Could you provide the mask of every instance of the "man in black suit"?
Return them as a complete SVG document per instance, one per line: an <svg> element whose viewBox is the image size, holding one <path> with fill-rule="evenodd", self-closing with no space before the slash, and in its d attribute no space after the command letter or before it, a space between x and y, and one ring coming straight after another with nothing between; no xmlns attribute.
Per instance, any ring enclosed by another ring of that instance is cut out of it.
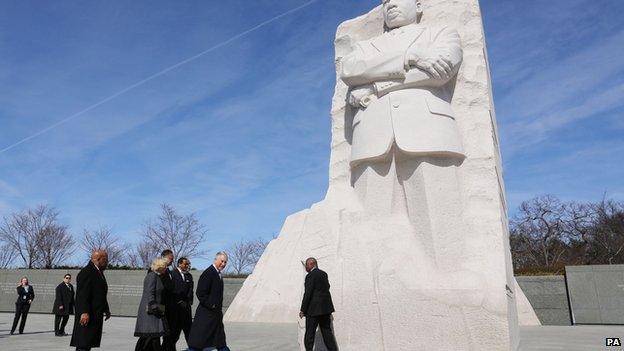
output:
<svg viewBox="0 0 624 351"><path fill-rule="evenodd" d="M305 290L299 315L300 318L306 317L306 330L304 338L304 343L306 351L312 351L313 349L317 326L319 326L323 337L324 343L328 351L336 351L338 350L331 326L331 313L335 312L330 292L330 286L327 274L318 268L317 260L311 257L305 261L305 268L308 273L305 279Z"/></svg>
<svg viewBox="0 0 624 351"><path fill-rule="evenodd" d="M103 273L108 264L108 255L106 251L102 250L97 250L92 253L90 262L82 269L77 276L77 284L75 304L75 321L70 346L76 347L76 351L87 351L100 346L103 326L103 321L110 318L110 309L107 300L107 294L108 286Z"/></svg>
<svg viewBox="0 0 624 351"><path fill-rule="evenodd" d="M172 295L173 303L171 306L171 314L170 333L169 338L173 350L175 350L175 346L179 338L182 331L184 331L185 338L188 344L192 320L193 288L194 284L192 275L188 272L190 268L190 261L185 257L180 257L177 262L177 267L171 271L171 274L174 286Z"/></svg>
<svg viewBox="0 0 624 351"><path fill-rule="evenodd" d="M199 279L196 293L199 303L191 329L188 344L190 351L200 351L206 348L213 347L220 351L230 351L226 344L226 339L223 322L223 314L222 310L224 285L221 273L226 266L228 258L227 254L223 252L219 252L216 256L213 264L203 272Z"/></svg>
<svg viewBox="0 0 624 351"><path fill-rule="evenodd" d="M63 281L56 287L55 294L55 300L53 306L53 312L55 315L54 330L56 336L66 336L65 327L69 319L69 315L73 313L74 307L74 288L71 283L71 276L68 272L64 277Z"/></svg>

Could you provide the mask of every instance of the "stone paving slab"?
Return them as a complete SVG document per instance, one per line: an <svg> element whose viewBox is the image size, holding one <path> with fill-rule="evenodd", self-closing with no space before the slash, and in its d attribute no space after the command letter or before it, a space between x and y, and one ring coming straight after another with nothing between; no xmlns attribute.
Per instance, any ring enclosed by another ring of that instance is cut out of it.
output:
<svg viewBox="0 0 624 351"><path fill-rule="evenodd" d="M262 324L240 323L227 323L226 330L228 344L233 351L292 351L298 349L297 338L297 324ZM62 337L55 337L53 331L54 316L50 314L29 314L23 335L9 335L13 319L13 314L0 313L0 351L12 351L14 350L23 351L32 350L59 351L74 350L68 346L72 336ZM122 351L126 350L133 351L138 338L133 336L135 322L135 318L123 317L113 317L105 322L102 346L99 350ZM186 345L183 335L178 343L178 350L186 350ZM71 316L66 331L70 334L73 324L73 316Z"/></svg>
<svg viewBox="0 0 624 351"><path fill-rule="evenodd" d="M521 351L582 351L613 351L624 350L624 347L607 347L605 342L607 337L617 337L624 343L624 326L599 326L545 326L521 327Z"/></svg>
<svg viewBox="0 0 624 351"><path fill-rule="evenodd" d="M611 351L624 350L624 347L605 347L605 337L618 337L624 342L624 326L537 326L537 327L521 327L521 351ZM290 324L227 323L226 328L228 343L232 351L297 351L297 324ZM0 351L14 350L25 351L34 350L59 351L74 350L69 347L70 337L54 337L53 332L53 316L46 314L30 314L27 323L24 335L8 335L14 315L6 313L0 313ZM125 350L132 351L137 339L132 336L134 328L135 319L126 317L112 317L105 325L101 350L121 351ZM187 348L183 338L178 344L179 351ZM68 326L73 325L73 315ZM66 329L71 332L71 327Z"/></svg>

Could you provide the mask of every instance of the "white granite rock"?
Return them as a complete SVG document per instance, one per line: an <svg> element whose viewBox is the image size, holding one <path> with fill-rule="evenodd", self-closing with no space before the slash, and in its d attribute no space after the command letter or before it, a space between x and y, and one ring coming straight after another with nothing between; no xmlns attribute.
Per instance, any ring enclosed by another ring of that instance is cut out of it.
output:
<svg viewBox="0 0 624 351"><path fill-rule="evenodd" d="M459 143L454 145L455 154L466 155L461 161L431 165L426 160L415 168L423 178L422 200L405 199L406 193L395 190L403 185L399 167L373 186L369 182L365 201L352 178L353 117L358 110L346 104L349 89L340 78L344 58L351 53L359 42L381 35L385 29L381 5L365 15L341 24L335 37L337 82L332 107L332 134L329 189L323 201L288 217L278 238L272 241L226 313L225 320L231 322L294 322L298 317L305 273L301 261L310 256L317 257L320 268L328 273L335 307L334 328L340 350L515 350L518 346L518 323L517 300L521 303L522 319L526 325L539 323L513 276L510 256L503 181L494 108L481 17L477 0L423 0L424 15L419 26L456 28L460 38L463 60L454 80L449 80L454 92L451 103L456 119ZM428 218L432 219L428 231L420 227ZM315 349L322 350L320 339ZM413 162L399 158L395 162ZM306 323L300 320L301 331Z"/></svg>

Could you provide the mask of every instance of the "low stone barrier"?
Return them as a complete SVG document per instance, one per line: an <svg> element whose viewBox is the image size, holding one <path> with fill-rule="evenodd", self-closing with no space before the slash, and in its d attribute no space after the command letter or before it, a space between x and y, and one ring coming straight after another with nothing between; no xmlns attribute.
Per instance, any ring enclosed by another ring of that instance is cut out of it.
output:
<svg viewBox="0 0 624 351"><path fill-rule="evenodd" d="M566 266L567 285L570 299L572 315L575 324L597 324L604 325L609 324L624 325L624 265L590 265L588 266Z"/></svg>
<svg viewBox="0 0 624 351"><path fill-rule="evenodd" d="M70 273L74 284L78 270L37 270L15 269L13 270L0 270L0 312L14 312L16 297L16 288L21 277L27 276L35 290L36 297L31 308L31 312L40 313L51 313L56 286L61 282L65 273ZM518 276L517 280L543 325L570 325L570 312L567 299L565 282L563 276ZM136 316L142 292L142 285L146 270L110 270L105 272L109 288L108 298L112 314L116 316ZM244 282L244 278L225 278L224 305L224 310L226 310ZM191 271L196 284L202 271Z"/></svg>
<svg viewBox="0 0 624 351"><path fill-rule="evenodd" d="M51 313L55 295L55 287L62 282L63 276L67 273L72 274L72 282L75 287L75 280L79 270L39 270L17 269L13 270L0 270L0 312L14 312L17 298L16 288L22 276L27 276L35 292L35 298L30 311L36 313ZM116 316L136 316L142 293L143 280L146 274L146 270L109 270L105 272L109 288L108 299L112 314ZM224 278L225 289L224 294L224 311L228 307L242 285L244 278ZM202 271L191 271L196 285ZM194 306L198 306L195 301Z"/></svg>
<svg viewBox="0 0 624 351"><path fill-rule="evenodd" d="M564 276L517 276L516 279L533 308L538 318L543 325L571 325L569 307Z"/></svg>

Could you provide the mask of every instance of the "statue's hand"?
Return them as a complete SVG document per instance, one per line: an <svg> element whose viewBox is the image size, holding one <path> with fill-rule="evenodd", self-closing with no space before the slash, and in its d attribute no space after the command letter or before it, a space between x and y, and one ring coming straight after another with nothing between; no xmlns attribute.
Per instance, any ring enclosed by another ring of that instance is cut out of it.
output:
<svg viewBox="0 0 624 351"><path fill-rule="evenodd" d="M415 49L410 48L406 55L406 68L410 68L415 67L427 73L437 79L448 79L452 77L453 73L453 64L448 55L444 55L434 52L428 52L430 51L414 48Z"/></svg>
<svg viewBox="0 0 624 351"><path fill-rule="evenodd" d="M359 108L366 107L370 101L370 97L375 94L375 88L371 85L367 85L365 86L357 87L351 90L348 97L347 101L352 107Z"/></svg>

